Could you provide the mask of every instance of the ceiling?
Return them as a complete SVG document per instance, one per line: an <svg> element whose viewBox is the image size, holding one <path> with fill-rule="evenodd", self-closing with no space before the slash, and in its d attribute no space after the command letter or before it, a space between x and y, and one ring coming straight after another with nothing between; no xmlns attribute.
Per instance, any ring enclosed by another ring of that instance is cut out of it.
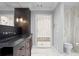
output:
<svg viewBox="0 0 79 59"><path fill-rule="evenodd" d="M54 10L55 8L58 3L59 2L0 2L0 10L14 10L14 8L30 8L32 10Z"/></svg>
<svg viewBox="0 0 79 59"><path fill-rule="evenodd" d="M65 7L79 7L79 2L64 2Z"/></svg>
<svg viewBox="0 0 79 59"><path fill-rule="evenodd" d="M14 8L30 8L30 10L54 10L57 5L59 2L0 2L0 10L14 10ZM79 7L79 2L64 2L66 8L67 7L71 7L75 6Z"/></svg>

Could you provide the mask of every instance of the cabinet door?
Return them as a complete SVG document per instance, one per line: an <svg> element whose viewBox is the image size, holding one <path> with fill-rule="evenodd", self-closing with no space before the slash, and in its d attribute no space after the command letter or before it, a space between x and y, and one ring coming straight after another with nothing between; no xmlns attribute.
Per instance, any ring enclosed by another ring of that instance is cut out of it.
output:
<svg viewBox="0 0 79 59"><path fill-rule="evenodd" d="M25 42L23 42L21 43L15 47L14 48L14 56L25 56Z"/></svg>
<svg viewBox="0 0 79 59"><path fill-rule="evenodd" d="M27 39L29 40L26 40L26 56L31 56L31 39Z"/></svg>
<svg viewBox="0 0 79 59"><path fill-rule="evenodd" d="M26 55L27 57L29 53L28 49L29 51L29 40L26 40Z"/></svg>
<svg viewBox="0 0 79 59"><path fill-rule="evenodd" d="M19 49L20 51L20 56L25 56L25 46L23 46Z"/></svg>

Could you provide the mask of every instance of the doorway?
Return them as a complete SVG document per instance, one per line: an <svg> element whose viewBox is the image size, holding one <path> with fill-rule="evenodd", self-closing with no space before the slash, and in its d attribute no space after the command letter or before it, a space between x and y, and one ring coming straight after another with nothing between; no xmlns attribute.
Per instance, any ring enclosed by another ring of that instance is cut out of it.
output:
<svg viewBox="0 0 79 59"><path fill-rule="evenodd" d="M36 39L35 37L36 42L36 46L39 47L51 47L52 45L52 15L44 14L36 14L35 19L36 24L35 22L35 24L36 28L35 26L36 34L35 32L36 35Z"/></svg>

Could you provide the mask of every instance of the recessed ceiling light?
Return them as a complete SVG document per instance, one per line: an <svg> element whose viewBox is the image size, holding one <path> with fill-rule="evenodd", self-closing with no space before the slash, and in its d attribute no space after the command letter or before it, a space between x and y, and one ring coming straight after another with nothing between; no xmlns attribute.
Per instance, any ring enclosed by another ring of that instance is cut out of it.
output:
<svg viewBox="0 0 79 59"><path fill-rule="evenodd" d="M43 7L42 3L38 3L37 6L38 7Z"/></svg>

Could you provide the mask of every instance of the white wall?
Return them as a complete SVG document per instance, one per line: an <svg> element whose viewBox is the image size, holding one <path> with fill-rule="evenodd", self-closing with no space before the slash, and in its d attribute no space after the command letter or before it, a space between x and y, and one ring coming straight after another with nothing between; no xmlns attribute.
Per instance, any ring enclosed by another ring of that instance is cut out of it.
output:
<svg viewBox="0 0 79 59"><path fill-rule="evenodd" d="M32 43L33 41L33 46L37 45L36 44L35 36L36 36L35 23L36 22L35 19L35 15L38 14L43 14L52 15L52 28L53 28L53 14L52 13L54 12L50 11L44 11L46 10L42 11L36 10L38 11L31 11L31 33L33 34L33 38ZM52 33L53 33L53 29L52 29ZM53 34L52 35L53 38ZM52 40L53 42L53 39ZM52 44L53 44L53 43L52 42Z"/></svg>
<svg viewBox="0 0 79 59"><path fill-rule="evenodd" d="M63 45L64 33L64 4L63 3L59 3L54 11L54 46L58 51L62 53L63 51Z"/></svg>

